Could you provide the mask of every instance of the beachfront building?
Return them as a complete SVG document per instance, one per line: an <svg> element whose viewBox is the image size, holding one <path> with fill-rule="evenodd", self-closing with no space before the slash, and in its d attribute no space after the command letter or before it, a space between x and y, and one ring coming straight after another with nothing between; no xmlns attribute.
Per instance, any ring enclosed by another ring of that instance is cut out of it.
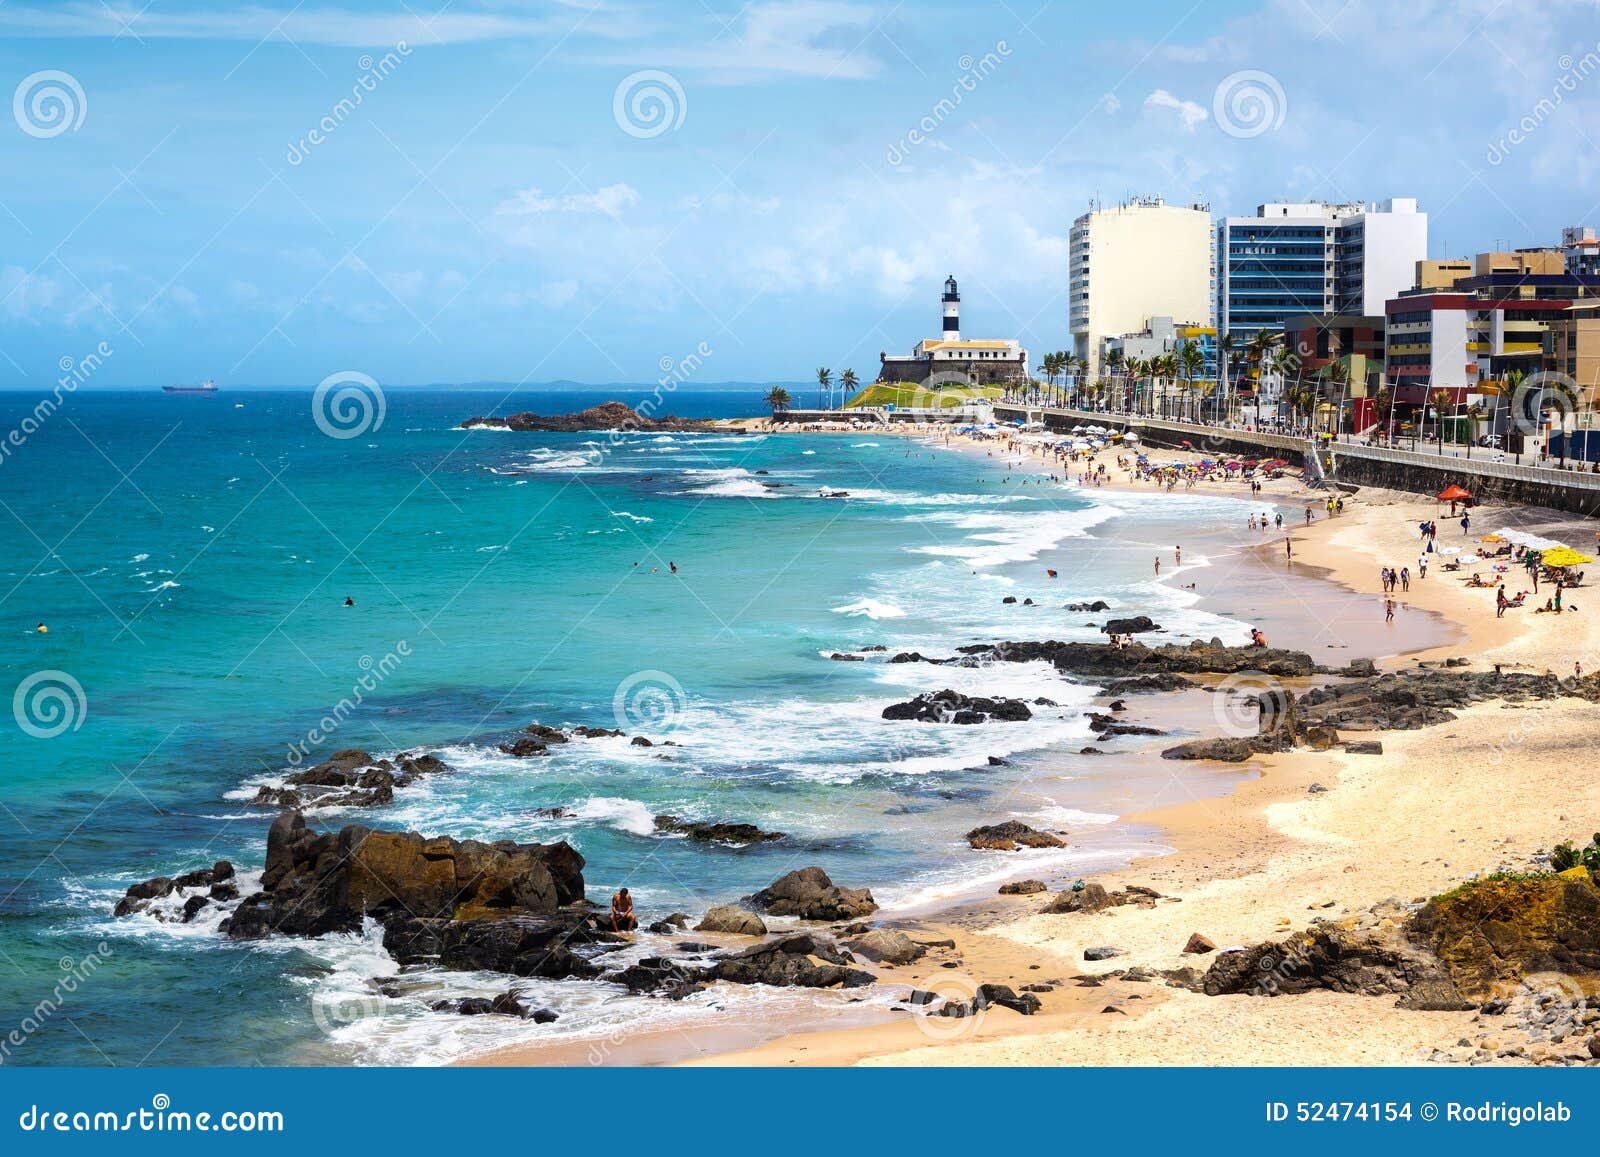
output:
<svg viewBox="0 0 1600 1157"><path fill-rule="evenodd" d="M1441 390L1449 394L1451 407L1478 407L1491 414L1500 408L1509 383L1544 370L1591 369L1593 332L1583 325L1583 308L1600 301L1600 274L1567 272L1564 249L1542 248L1477 254L1471 276L1458 278L1448 289L1420 285L1386 302L1385 379L1392 407L1399 415L1414 416Z"/></svg>
<svg viewBox="0 0 1600 1157"><path fill-rule="evenodd" d="M941 337L919 341L909 356L890 355L881 351L879 381L887 383L927 383L934 387L950 384L1014 386L1029 382L1028 351L1015 339L962 339L960 331L960 296L957 282L953 275L946 279L941 297Z"/></svg>
<svg viewBox="0 0 1600 1157"><path fill-rule="evenodd" d="M1142 330L1155 317L1188 319L1195 325L1211 326L1213 294L1213 240L1209 207L1200 203L1187 206L1168 205L1158 196L1136 198L1111 207L1096 207L1076 219L1070 232L1069 281L1069 326L1076 356L1086 363L1089 382L1100 377L1103 341Z"/></svg>
<svg viewBox="0 0 1600 1157"><path fill-rule="evenodd" d="M1593 227L1574 226L1563 229L1562 242L1565 271L1576 274L1600 274L1600 238Z"/></svg>
<svg viewBox="0 0 1600 1157"><path fill-rule="evenodd" d="M1373 399L1381 386L1385 352L1385 316L1374 315L1303 314L1286 319L1283 347L1289 353L1289 385L1314 395L1315 428L1332 431L1344 428L1344 415L1349 414L1357 430L1372 424Z"/></svg>
<svg viewBox="0 0 1600 1157"><path fill-rule="evenodd" d="M1394 198L1376 203L1263 203L1252 217L1225 217L1217 226L1216 322L1219 330L1245 342L1260 330L1279 331L1289 317L1304 315L1372 316L1383 312L1385 301L1413 285L1416 263L1427 256L1427 214L1419 211L1415 198Z"/></svg>

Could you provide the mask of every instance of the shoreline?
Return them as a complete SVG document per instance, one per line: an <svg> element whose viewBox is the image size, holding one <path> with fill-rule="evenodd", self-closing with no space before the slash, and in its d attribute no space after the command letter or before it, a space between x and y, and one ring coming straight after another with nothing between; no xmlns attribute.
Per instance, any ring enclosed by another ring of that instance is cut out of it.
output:
<svg viewBox="0 0 1600 1157"><path fill-rule="evenodd" d="M1149 825L1173 849L1092 877L1110 889L1135 884L1178 890L1178 901L1151 909L1069 916L1037 916L1037 897L975 897L948 902L918 919L888 912L877 922L911 931L915 938L955 940L955 950L935 950L920 964L883 970L882 981L949 992L953 974L963 984L1050 981L1137 964L1176 968L1197 960L1177 952L1196 917L1216 907L1249 933L1217 941L1223 945L1281 935L1324 901L1262 906L1259 881L1276 861L1294 859L1301 845L1341 842L1314 835L1301 816L1313 781L1342 787L1393 779L1396 759L1296 752L1218 768L1232 780L1213 794L1174 801L1159 799L1119 817L1127 825ZM1197 996L1185 990L1114 980L1084 988L1053 984L1040 1013L1026 1019L998 1009L950 1040L929 1040L922 1018L816 1029L790 1024L784 1033L758 1043L739 1042L737 1031L707 1033L686 1058L648 1043L617 1049L609 1063L751 1064L940 1063L1086 1063L1086 1047L1105 1036L1106 1014L1115 1008L1117 1051L1091 1059L1140 1064L1140 1035L1172 1044L1171 1004L1185 1006L1179 1021L1203 1024L1221 1017L1255 1017L1286 1003ZM1374 522L1410 519L1415 498L1382 491L1362 491L1342 516L1288 529L1294 552L1289 571L1323 590L1340 609L1381 607L1381 596L1362 592L1380 565L1367 553L1375 544L1398 551L1393 530L1374 539ZM1351 1014L1341 1000L1359 1003L1376 1051L1328 1052L1328 1063L1413 1063L1418 1050L1460 1037L1467 1014L1411 1014L1412 1021L1392 1025L1395 1014L1370 999L1312 995L1293 998L1293 1009L1303 1011L1301 1033L1328 1032ZM1521 635L1518 621L1474 618L1471 596L1439 572L1413 585L1404 605L1460 637L1382 654L1385 667L1505 649ZM1143 943L1102 966L1086 965L1069 931L1039 926L1074 920L1087 930L1122 912L1119 931L1148 924ZM516 1046L463 1063L487 1064L559 1063L546 1047ZM1430 856L1435 891L1451 885L1482 865L1464 851L1456 862ZM1441 726L1417 732L1384 734L1385 747L1439 749ZM1269 483L1258 501L1302 503L1306 493L1293 478ZM1245 564L1272 571L1275 541L1238 550ZM1252 501L1237 485L1202 484L1191 490ZM1549 816L1542 828L1529 826L1524 838L1541 843L1561 837ZM1251 921L1230 893L1255 892L1246 908L1284 913ZM1392 892L1363 879L1356 904L1376 902ZM1496 705L1483 704L1463 712L1463 718L1490 717ZM1150 484L1113 482L1106 489L1149 492ZM1211 591L1201 598L1220 610L1227 592ZM1021 459L1019 467L1049 473L1048 464ZM995 447L972 443L948 448L984 452ZM1374 820L1363 808L1357 820L1370 830ZM1344 865L1341 875L1358 875L1363 864ZM1264 1053L1235 1063L1271 1063ZM1182 452L1162 452L1162 460L1183 460ZM1147 1056L1146 1063L1176 1063L1168 1057Z"/></svg>

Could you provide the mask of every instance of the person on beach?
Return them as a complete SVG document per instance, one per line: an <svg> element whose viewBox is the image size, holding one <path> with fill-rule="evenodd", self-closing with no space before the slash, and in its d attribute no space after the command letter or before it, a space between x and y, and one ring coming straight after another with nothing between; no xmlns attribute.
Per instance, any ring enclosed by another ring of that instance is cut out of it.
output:
<svg viewBox="0 0 1600 1157"><path fill-rule="evenodd" d="M1305 516L1305 524L1308 525L1312 524L1313 518L1312 507L1308 504L1305 508L1304 514Z"/></svg>
<svg viewBox="0 0 1600 1157"><path fill-rule="evenodd" d="M1469 532L1470 524L1470 514L1464 513L1460 521L1460 524L1464 535Z"/></svg>
<svg viewBox="0 0 1600 1157"><path fill-rule="evenodd" d="M1419 556L1418 575L1419 579L1425 579L1427 570L1427 559L1425 554Z"/></svg>
<svg viewBox="0 0 1600 1157"><path fill-rule="evenodd" d="M1181 565L1181 546L1175 546L1175 565Z"/></svg>
<svg viewBox="0 0 1600 1157"><path fill-rule="evenodd" d="M1256 647L1267 648L1268 644L1266 637L1262 631L1258 628L1252 628L1251 633L1252 645Z"/></svg>
<svg viewBox="0 0 1600 1157"><path fill-rule="evenodd" d="M637 929L637 920L634 914L633 902L627 887L622 887L611 899L611 921L615 932L631 931Z"/></svg>
<svg viewBox="0 0 1600 1157"><path fill-rule="evenodd" d="M1283 519L1281 511L1275 515L1275 524L1278 529L1282 529Z"/></svg>
<svg viewBox="0 0 1600 1157"><path fill-rule="evenodd" d="M1556 587L1553 602L1555 612L1560 613L1563 609L1563 584L1558 580Z"/></svg>
<svg viewBox="0 0 1600 1157"><path fill-rule="evenodd" d="M1403 592L1409 592L1410 573L1409 568L1402 567L1400 574L1401 584L1401 588Z"/></svg>
<svg viewBox="0 0 1600 1157"><path fill-rule="evenodd" d="M1497 589L1496 603L1497 609L1496 618L1503 618L1504 612L1508 604L1503 583Z"/></svg>
<svg viewBox="0 0 1600 1157"><path fill-rule="evenodd" d="M1392 623L1394 619L1395 605L1393 598L1385 599L1385 619L1386 623Z"/></svg>
<svg viewBox="0 0 1600 1157"><path fill-rule="evenodd" d="M1286 560L1292 560L1292 539L1287 537L1285 539L1285 544Z"/></svg>

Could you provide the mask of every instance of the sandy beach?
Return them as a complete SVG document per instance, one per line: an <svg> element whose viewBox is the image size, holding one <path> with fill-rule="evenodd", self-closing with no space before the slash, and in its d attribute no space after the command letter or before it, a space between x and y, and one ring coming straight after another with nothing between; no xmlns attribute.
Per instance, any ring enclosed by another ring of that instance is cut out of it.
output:
<svg viewBox="0 0 1600 1157"><path fill-rule="evenodd" d="M1043 913L1050 895L1073 881L1042 876L1050 893L994 897L892 924L935 946L915 965L879 967L880 980L959 999L980 983L1039 986L1042 1010L1028 1018L999 1007L963 1021L904 1015L891 1022L795 1032L749 1047L735 1036L702 1040L684 1062L682 1044L633 1049L632 1061L738 1065L1417 1064L1484 1032L1476 1012L1401 1012L1390 998L1318 993L1290 997L1206 996L1139 973L1205 966L1211 958L1183 952L1195 932L1222 948L1281 937L1316 918L1358 913L1389 900L1420 901L1477 873L1525 867L1557 842L1587 834L1600 807L1600 786L1571 753L1600 734L1600 707L1570 699L1511 707L1494 701L1466 709L1455 722L1414 731L1365 733L1383 744L1382 756L1296 752L1229 767L1210 796L1173 773L1131 802L1124 820L1158 827L1174 851L1093 878L1110 891L1137 885L1161 894L1151 906L1120 906L1093 913ZM1214 561L1204 584L1212 609L1225 609L1234 592L1280 583L1293 612L1280 617L1272 645L1313 651L1332 646L1392 668L1449 657L1537 672L1599 669L1598 638L1581 589L1568 594L1568 614L1534 614L1534 602L1496 618L1494 588L1466 588L1481 535L1503 528L1519 528L1585 548L1595 533L1579 519L1541 510L1477 507L1467 534L1442 506L1420 496L1370 489L1346 496L1343 513L1327 516L1325 497L1285 474L1254 495L1241 483L1201 482L1177 492L1211 494L1295 509L1311 504L1315 518L1263 533L1260 545ZM1018 477L1061 471L1038 450L1010 451L992 441L951 438L950 449L1000 458ZM1438 546L1461 551L1462 570L1446 573L1436 552L1425 579L1417 576L1420 521L1438 519ZM1386 622L1378 572L1386 565L1411 569L1410 590L1396 594L1396 621ZM512 1050L484 1058L489 1064L560 1063L545 1050ZM1157 490L1116 467L1109 450L1106 489ZM1083 953L1092 946L1114 947L1115 957L1088 962ZM1187 461L1182 452L1153 450L1156 461ZM1150 766L1161 741L1132 756ZM1168 709L1151 699L1139 705L1152 718Z"/></svg>

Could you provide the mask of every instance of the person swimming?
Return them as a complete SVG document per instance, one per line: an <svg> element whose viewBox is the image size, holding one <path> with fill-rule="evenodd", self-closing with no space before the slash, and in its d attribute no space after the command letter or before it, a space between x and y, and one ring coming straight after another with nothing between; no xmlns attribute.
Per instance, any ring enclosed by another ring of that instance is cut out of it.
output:
<svg viewBox="0 0 1600 1157"><path fill-rule="evenodd" d="M354 603L353 598L347 596L345 600L343 605L346 607L354 607Z"/></svg>
<svg viewBox="0 0 1600 1157"><path fill-rule="evenodd" d="M35 629L37 633L41 634L48 633L48 626L43 622L39 622Z"/></svg>

